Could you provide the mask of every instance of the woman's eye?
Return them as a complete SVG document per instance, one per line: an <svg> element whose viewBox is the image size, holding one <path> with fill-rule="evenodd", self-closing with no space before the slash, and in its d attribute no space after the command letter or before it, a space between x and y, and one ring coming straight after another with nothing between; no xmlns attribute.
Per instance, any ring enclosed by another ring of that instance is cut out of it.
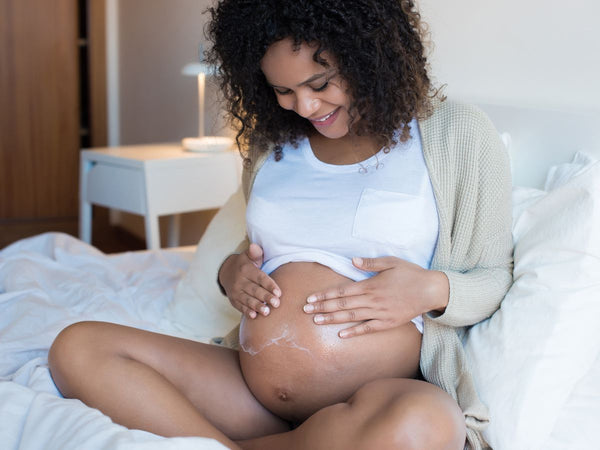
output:
<svg viewBox="0 0 600 450"><path fill-rule="evenodd" d="M327 81L321 86L317 88L313 88L314 91L318 92L323 91L328 87L329 81Z"/></svg>
<svg viewBox="0 0 600 450"><path fill-rule="evenodd" d="M289 89L285 89L273 88L276 94L279 95L288 95L292 93L293 91ZM312 88L313 91L318 92L324 91L328 87L329 83L329 80L319 87L315 88Z"/></svg>

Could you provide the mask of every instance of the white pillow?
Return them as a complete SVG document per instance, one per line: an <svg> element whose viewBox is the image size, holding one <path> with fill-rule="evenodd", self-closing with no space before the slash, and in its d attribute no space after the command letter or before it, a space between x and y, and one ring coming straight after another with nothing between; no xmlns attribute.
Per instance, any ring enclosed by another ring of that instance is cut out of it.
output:
<svg viewBox="0 0 600 450"><path fill-rule="evenodd" d="M600 162L582 169L577 176L548 193L530 189L514 188L513 234L515 241L514 283L497 312L489 319L471 328L465 339L465 349L471 364L477 389L490 410L491 424L482 434L495 450L543 449L574 386L589 372L600 350L600 328L597 321L600 316L600 181Z"/></svg>
<svg viewBox="0 0 600 450"><path fill-rule="evenodd" d="M567 182L572 178L576 176L584 170L589 165L596 161L597 159L590 155L584 152L577 152L570 163L554 166L549 169L544 189L550 191L559 187Z"/></svg>
<svg viewBox="0 0 600 450"><path fill-rule="evenodd" d="M220 292L216 279L218 268L225 258L235 250L237 246L245 237L245 202L241 187L230 198L214 217L200 240L189 268L178 284L172 301L166 310L161 327L164 331L207 342L212 337L225 335L240 321L240 314Z"/></svg>
<svg viewBox="0 0 600 450"><path fill-rule="evenodd" d="M582 380L578 382L558 416L557 422L548 441L543 446L544 450L587 449L595 449L599 448L598 439L598 423L600 419L600 352L591 369Z"/></svg>

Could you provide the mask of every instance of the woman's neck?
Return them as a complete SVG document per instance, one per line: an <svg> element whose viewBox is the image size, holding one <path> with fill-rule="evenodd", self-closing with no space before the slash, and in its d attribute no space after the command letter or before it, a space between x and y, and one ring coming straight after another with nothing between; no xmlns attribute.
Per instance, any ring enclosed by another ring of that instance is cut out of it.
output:
<svg viewBox="0 0 600 450"><path fill-rule="evenodd" d="M358 136L349 134L339 139L330 139L320 134L316 133L308 137L314 154L321 161L325 163L337 165L355 164L363 161L371 157L379 151L383 145L382 141L370 136Z"/></svg>

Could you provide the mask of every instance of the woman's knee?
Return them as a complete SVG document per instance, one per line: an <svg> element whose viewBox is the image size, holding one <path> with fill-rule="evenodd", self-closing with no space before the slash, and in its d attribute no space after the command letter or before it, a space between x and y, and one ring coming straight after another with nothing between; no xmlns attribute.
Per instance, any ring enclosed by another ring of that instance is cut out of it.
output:
<svg viewBox="0 0 600 450"><path fill-rule="evenodd" d="M458 450L464 448L466 433L464 415L452 397L444 398L447 394L444 392L442 396L437 393L422 393L408 394L394 400L389 410L390 420L398 425L397 433L403 443L403 448L410 449L431 449Z"/></svg>
<svg viewBox="0 0 600 450"><path fill-rule="evenodd" d="M412 380L379 380L365 386L355 394L353 407L371 409L370 419L366 421L361 439L364 448L373 448L374 443L382 448L409 449L463 449L466 435L464 416L454 399L442 390L428 383ZM369 402L375 406L369 407Z"/></svg>
<svg viewBox="0 0 600 450"><path fill-rule="evenodd" d="M85 321L86 322L78 322L68 326L59 333L51 346L48 356L48 362L51 374L55 382L63 394L67 396L68 387L70 379L89 368L92 361L98 357L98 332L102 325L101 323Z"/></svg>
<svg viewBox="0 0 600 450"><path fill-rule="evenodd" d="M92 326L92 322L78 322L68 326L59 333L50 347L48 358L50 367L55 367L64 363L64 362L72 360L72 357L78 355L87 347L86 343L90 340L88 337L91 331Z"/></svg>

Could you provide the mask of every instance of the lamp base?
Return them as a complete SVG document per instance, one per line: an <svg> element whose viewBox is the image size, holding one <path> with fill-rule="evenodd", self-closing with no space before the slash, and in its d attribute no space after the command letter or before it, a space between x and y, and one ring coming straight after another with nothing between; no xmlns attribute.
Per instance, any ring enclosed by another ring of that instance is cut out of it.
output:
<svg viewBox="0 0 600 450"><path fill-rule="evenodd" d="M204 136L202 137L184 138L182 141L182 145L185 150L196 152L218 152L228 150L232 148L234 143L233 139L227 137L215 136Z"/></svg>

